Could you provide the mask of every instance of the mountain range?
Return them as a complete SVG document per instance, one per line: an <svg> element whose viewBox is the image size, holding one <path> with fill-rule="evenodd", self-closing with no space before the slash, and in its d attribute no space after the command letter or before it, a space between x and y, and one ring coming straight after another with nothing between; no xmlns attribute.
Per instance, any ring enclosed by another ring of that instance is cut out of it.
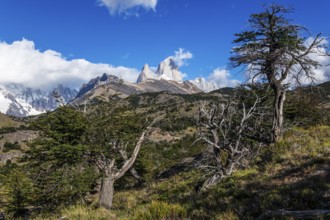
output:
<svg viewBox="0 0 330 220"><path fill-rule="evenodd" d="M171 56L160 63L157 68L150 68L148 64L145 64L138 77L136 83L132 83L124 81L116 76L110 75L106 73L98 77L92 79L87 83L83 84L77 92L77 90L60 85L48 92L39 89L31 88L21 84L10 83L0 84L0 112L10 115L21 117L35 115L55 109L59 106L58 98L62 96L62 102L66 103L71 102L77 104L81 104L96 97L106 99L108 99L115 95L124 98L133 94L137 94L149 92L160 92L165 91L180 94L190 94L203 92L207 92L218 89L217 84L208 82L203 78L187 81L183 81L184 74L180 72L179 68ZM53 95L55 91L56 96Z"/></svg>
<svg viewBox="0 0 330 220"><path fill-rule="evenodd" d="M170 56L160 63L157 68L153 68L146 64L143 67L135 83L126 82L116 76L105 73L98 77L92 79L87 83L83 84L78 91L74 89L59 85L48 92L38 89L27 87L21 84L10 83L0 84L0 112L9 115L20 117L35 115L56 109L61 104L70 103L80 105L95 99L109 100L115 97L125 98L131 95L152 92L167 92L175 94L192 94L206 92L210 92L221 88L217 83L208 81L204 78L197 78L193 80L183 81L184 74L180 72L179 67ZM321 88L328 87L329 83L324 83L317 86Z"/></svg>
<svg viewBox="0 0 330 220"><path fill-rule="evenodd" d="M47 92L40 89L35 89L19 84L12 83L8 84L4 84L0 85L0 112L6 114L21 117L35 115L48 111L53 110L58 107L60 103L56 99L55 93L62 97L64 103L66 103L75 98L78 92L77 90L68 88L63 86L64 85L59 85L50 92Z"/></svg>

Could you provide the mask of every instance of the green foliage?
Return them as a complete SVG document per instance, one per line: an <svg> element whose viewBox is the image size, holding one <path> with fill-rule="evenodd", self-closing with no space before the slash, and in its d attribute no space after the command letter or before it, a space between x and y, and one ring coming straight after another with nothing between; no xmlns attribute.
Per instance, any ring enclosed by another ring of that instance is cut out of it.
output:
<svg viewBox="0 0 330 220"><path fill-rule="evenodd" d="M1 168L0 181L0 209L3 208L8 212L19 214L23 211L25 207L29 205L34 201L35 197L35 188L33 182L29 177L25 170L19 167L9 165L5 168Z"/></svg>
<svg viewBox="0 0 330 220"><path fill-rule="evenodd" d="M82 199L91 189L97 175L93 166L85 161L84 158L88 148L84 143L86 130L88 126L85 118L82 113L68 107L60 107L57 111L49 113L41 117L35 122L34 126L38 128L42 132L40 137L30 144L30 150L25 158L27 162L27 166L31 171L30 175L34 182L37 189L38 198L33 202L47 209L53 210L61 206L72 204Z"/></svg>
<svg viewBox="0 0 330 220"><path fill-rule="evenodd" d="M16 127L3 127L1 128L0 129L0 134L12 133L18 130L17 129Z"/></svg>
<svg viewBox="0 0 330 220"><path fill-rule="evenodd" d="M19 143L18 142L18 141L13 142L15 143L5 142L4 145L3 152L7 152L11 150L20 150L21 148Z"/></svg>
<svg viewBox="0 0 330 220"><path fill-rule="evenodd" d="M154 201L153 201L149 204L136 210L132 219L140 220L141 219L147 220L164 219L181 219L186 217L187 215L185 208L178 204L170 204L166 202Z"/></svg>
<svg viewBox="0 0 330 220"><path fill-rule="evenodd" d="M64 219L71 219L88 220L92 220L90 219L97 220L115 220L117 219L116 215L111 212L108 210L101 208L97 209L93 209L92 207L77 205L64 209L61 214L62 215Z"/></svg>
<svg viewBox="0 0 330 220"><path fill-rule="evenodd" d="M168 168L182 162L183 158L187 158L192 157L198 154L205 149L205 145L199 142L194 144L196 137L187 135L179 140L171 142L166 142L164 141L156 143L146 143L141 150L139 157L137 159L135 166L136 170L143 176L144 180L148 182L153 180L156 175Z"/></svg>
<svg viewBox="0 0 330 220"><path fill-rule="evenodd" d="M188 127L192 127L195 126L196 123L194 118L189 117L185 117L181 116L170 115L169 117L160 122L159 123L158 127L162 129L164 131L168 131L175 132L184 130ZM176 112L178 111L177 109Z"/></svg>
<svg viewBox="0 0 330 220"><path fill-rule="evenodd" d="M287 121L287 124L297 124L301 126L313 126L321 124L330 124L330 116L329 109L324 108L323 105L324 101L326 101L318 91L314 88L297 88L296 90L288 93L287 96L287 104L284 108L284 116Z"/></svg>
<svg viewBox="0 0 330 220"><path fill-rule="evenodd" d="M42 131L45 138L51 139L50 144L67 144L74 145L80 142L84 136L84 133L87 127L86 120L82 113L73 109L64 106L59 108L54 112L49 112L34 123L35 127Z"/></svg>
<svg viewBox="0 0 330 220"><path fill-rule="evenodd" d="M215 187L207 191L195 192L194 187L198 185L198 182L204 173L197 170L191 170L187 172L182 172L161 181L152 181L145 190L150 193L148 197L138 201L138 204L145 203L150 204L148 200L155 200L180 204L187 210L188 218L193 219L236 219L240 216L244 216L249 219L255 219L268 210L277 210L281 209L294 210L319 209L326 209L326 197L324 197L330 186L327 182L327 175L317 174L325 168L329 162L330 136L330 128L326 126L318 126L307 129L296 129L285 134L283 141L262 150L260 157L256 158L255 162L251 164L251 168L239 170L230 177L224 179ZM269 158L269 151L273 153Z"/></svg>
<svg viewBox="0 0 330 220"><path fill-rule="evenodd" d="M291 117L295 120L306 119L305 128L297 128L286 133L283 140L262 150L260 156L251 162L251 167L243 170L239 169L231 177L223 179L220 183L208 191L196 191L205 178L205 173L193 168L201 164L195 162L192 166L180 167L206 149L202 142L193 143L196 140L193 115L197 109L197 102L201 100L218 101L218 94L213 95L197 94L193 95L143 94L131 99L113 100L109 103L104 102L91 106L88 113L84 115L70 108L61 109L38 117L34 125L41 131L41 136L30 145L31 148L26 157L19 165L10 163L0 168L0 210L16 210L20 207L41 207L45 219L57 219L61 217L69 219L157 219L236 219L240 218L255 219L267 210L289 209L293 210L326 208L326 193L329 189L329 183L321 174L329 162L330 130L328 126L317 126L306 129L313 120L307 121L311 114L302 112L305 107L295 107L293 112L286 111L287 117ZM119 168L123 161L116 150L111 148L113 140L128 142L128 157L134 144L144 128L150 121L149 117L153 117L167 112L166 118L162 122L155 124L156 129L152 132L151 138L142 147L134 167L143 180L140 184L129 174L115 184L115 188L121 190L115 192L114 206L112 212L101 209L95 209L93 205L86 205L97 203L96 195L89 193L94 190L100 175L95 169L91 155L101 152L116 159ZM255 97L249 90L242 90L240 96L247 108L252 105ZM267 97L262 101L262 108L268 108L274 99ZM295 106L299 100L293 100L298 96L289 94L287 102ZM252 88L260 96L266 95L264 88ZM170 175L159 177L162 172L170 171ZM266 129L269 124L269 120L261 128ZM257 140L247 136L248 142ZM23 180L14 183L17 178ZM165 101L171 100L170 106Z"/></svg>
<svg viewBox="0 0 330 220"><path fill-rule="evenodd" d="M129 111L123 108L120 108L113 110L109 104L110 103L103 103L102 105L98 105L91 114L87 115L89 127L86 133L86 141L87 145L91 146L89 149L93 155L97 155L101 153L110 158L117 159L120 163L122 159L119 153L119 149L114 149L114 143L119 143L124 144L128 143L127 148L129 156L130 153L146 125L149 123L145 116L137 114L133 111Z"/></svg>

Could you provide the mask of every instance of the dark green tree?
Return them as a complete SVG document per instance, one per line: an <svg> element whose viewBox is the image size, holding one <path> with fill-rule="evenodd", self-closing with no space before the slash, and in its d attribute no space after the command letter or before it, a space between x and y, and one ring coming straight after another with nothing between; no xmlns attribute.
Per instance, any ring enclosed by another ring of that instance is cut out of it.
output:
<svg viewBox="0 0 330 220"><path fill-rule="evenodd" d="M33 125L40 130L40 137L31 144L31 148L27 155L28 168L31 170L31 177L35 183L38 197L35 202L40 206L50 209L54 209L62 205L72 204L77 201L81 201L84 197L91 189L97 174L95 172L93 165L89 163L85 156L88 147L85 143L85 135L87 128L87 122L83 114L69 107L64 106L59 108L54 112L50 112L40 117Z"/></svg>
<svg viewBox="0 0 330 220"><path fill-rule="evenodd" d="M34 125L41 131L40 137L31 144L31 149L28 153L27 159L32 172L32 177L37 187L39 197L38 201L38 205L46 206L50 209L56 208L62 205L70 204L83 199L88 192L94 189L100 179L101 185L99 202L100 206L110 209L112 205L115 181L124 176L127 171L131 170L132 174L137 176L137 173L132 168L144 140L153 123L145 129L146 119L134 113L128 115L121 112L122 111L112 112L105 108L106 103L97 105L89 114L84 114L74 109L64 105L55 111L40 117Z"/></svg>
<svg viewBox="0 0 330 220"><path fill-rule="evenodd" d="M33 182L29 177L27 173L23 168L18 166L15 164L8 163L3 167L1 168L0 175L0 209L6 210L7 213L13 213L15 217L23 217L28 215L28 210L25 208L32 203L35 198L35 188Z"/></svg>
<svg viewBox="0 0 330 220"><path fill-rule="evenodd" d="M134 113L124 114L121 111L117 112L113 112L110 116L107 104L103 105L101 103L96 111L89 115L90 128L87 136L89 145L93 146L90 150L89 154L92 161L96 165L101 176L101 186L99 200L99 205L109 210L112 206L114 191L114 183L121 178L130 170L133 175L137 178L140 178L137 173L133 168L133 166L148 132L151 130L152 126L159 118L156 119L151 122L147 122L145 118ZM145 127L146 122L149 126Z"/></svg>
<svg viewBox="0 0 330 220"><path fill-rule="evenodd" d="M251 15L249 21L250 25L250 29L237 34L234 42L236 45L232 51L234 55L230 58L233 67L246 66L250 75L250 80L253 82L258 81L265 82L270 86L273 91L274 98L273 107L273 118L272 133L270 138L271 142L277 142L281 137L283 133L283 108L286 97L286 91L289 83L299 84L303 82L313 82L315 78L314 70L321 65L311 57L311 54L320 53L326 55L326 40L319 34L307 43L303 35L306 29L301 26L290 23L290 20L285 16L293 10L291 10L280 5L272 4L263 12Z"/></svg>

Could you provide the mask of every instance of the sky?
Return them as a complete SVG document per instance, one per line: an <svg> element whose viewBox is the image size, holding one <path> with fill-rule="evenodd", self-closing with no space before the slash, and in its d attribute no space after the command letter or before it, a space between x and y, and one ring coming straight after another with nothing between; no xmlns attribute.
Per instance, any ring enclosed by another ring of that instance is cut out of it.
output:
<svg viewBox="0 0 330 220"><path fill-rule="evenodd" d="M269 4L273 2L294 7L296 11L289 15L293 23L299 24L309 28L312 37L321 32L325 36L330 36L330 1L324 0L253 0L249 1L245 0L0 0L0 83L11 82L24 83L32 87L43 87L48 88L59 83L78 88L84 82L105 72L119 76L130 82L134 82L145 63L155 68L164 59L171 56L176 60L181 72L185 75L185 80L201 77L218 82L225 86L233 86L244 79L241 69L229 69L229 62L234 34L247 29L249 14L262 12L264 4ZM322 81L326 80L329 75L328 70L323 70Z"/></svg>

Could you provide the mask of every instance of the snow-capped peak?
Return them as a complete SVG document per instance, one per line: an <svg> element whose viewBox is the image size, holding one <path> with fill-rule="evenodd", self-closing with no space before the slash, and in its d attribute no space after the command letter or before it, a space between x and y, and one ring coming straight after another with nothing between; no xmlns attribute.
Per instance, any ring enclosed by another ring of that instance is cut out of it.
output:
<svg viewBox="0 0 330 220"><path fill-rule="evenodd" d="M177 66L174 61L170 56L169 58L167 58L162 62L160 63L156 72L156 74L159 78L169 80L178 81L176 82L181 82L183 81L180 73Z"/></svg>
<svg viewBox="0 0 330 220"><path fill-rule="evenodd" d="M137 80L137 83L143 82L147 80L148 79L161 79L170 80L178 82L182 82L183 81L181 72L179 70L172 57L168 57L158 65L157 71L153 71L149 66L148 64L145 64Z"/></svg>
<svg viewBox="0 0 330 220"><path fill-rule="evenodd" d="M204 78L202 77L198 77L200 78L195 78L194 80L190 80L188 81L195 85L200 89L205 92L208 92L219 89L220 88L219 85L214 82L208 81Z"/></svg>
<svg viewBox="0 0 330 220"><path fill-rule="evenodd" d="M48 93L39 89L34 89L23 86L25 85L10 83L0 85L0 112L5 114L12 115L20 117L28 116L40 114L48 110L52 110L59 106L52 94L52 92ZM77 93L77 91L59 85L59 86L53 90L58 93L64 100L66 102L74 98Z"/></svg>

